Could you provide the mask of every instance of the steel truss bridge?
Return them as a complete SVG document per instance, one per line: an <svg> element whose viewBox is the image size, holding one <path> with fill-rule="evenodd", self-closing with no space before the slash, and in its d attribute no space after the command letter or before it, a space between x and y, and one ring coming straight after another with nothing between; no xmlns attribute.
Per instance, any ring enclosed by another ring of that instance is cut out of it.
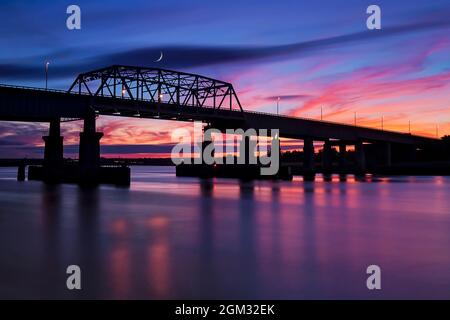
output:
<svg viewBox="0 0 450 320"><path fill-rule="evenodd" d="M232 84L199 75L162 69L124 66L112 66L80 74L67 92L81 94L88 94L94 97L105 97L127 99L138 101L148 101L154 103L174 104L181 108L188 107L223 109L243 111L241 104L237 96Z"/></svg>
<svg viewBox="0 0 450 320"><path fill-rule="evenodd" d="M85 119L92 116L92 114L185 121L201 121L219 129L235 128L280 129L280 137L326 141L331 139L342 141L385 142L418 145L440 141L436 139L403 133L302 118L284 116L254 112L244 110L232 85L226 82L194 74L155 68L116 65L79 74L67 92L63 91L0 85L0 120L23 121L42 121L49 122L55 119Z"/></svg>

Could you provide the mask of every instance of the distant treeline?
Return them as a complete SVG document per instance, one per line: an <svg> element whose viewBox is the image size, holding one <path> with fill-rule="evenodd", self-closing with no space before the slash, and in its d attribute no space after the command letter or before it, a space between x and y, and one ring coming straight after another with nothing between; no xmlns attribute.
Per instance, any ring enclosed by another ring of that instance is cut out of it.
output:
<svg viewBox="0 0 450 320"><path fill-rule="evenodd" d="M415 162L438 161L450 161L450 136L446 136L442 137L442 143L437 146L421 149L423 150L418 150ZM168 166L173 166L174 164L170 158L101 158L101 165L137 165ZM0 159L0 167L17 166L22 164L29 165L43 165L43 159L31 159L25 158L23 159ZM281 162L302 162L304 157L303 152L301 151L287 151L281 153ZM319 150L315 155L315 161L321 161L322 157L322 150ZM333 161L338 160L338 154L334 147L331 156ZM354 151L349 151L346 156L351 160L354 158ZM76 162L76 159L66 158L65 162Z"/></svg>
<svg viewBox="0 0 450 320"><path fill-rule="evenodd" d="M43 159L0 159L0 167L16 167L22 164L31 165L42 165L43 161Z"/></svg>
<svg viewBox="0 0 450 320"><path fill-rule="evenodd" d="M136 158L132 159L116 158L101 158L101 164L104 165L139 165L166 166L172 166L174 165L171 159L172 158Z"/></svg>
<svg viewBox="0 0 450 320"><path fill-rule="evenodd" d="M111 165L123 165L127 166L134 165L141 165L164 166L172 166L173 164L170 158L139 158L135 159L113 158L101 158L101 164L106 166ZM24 159L0 159L0 167L14 167L18 166L22 164L29 165L43 165L43 159L30 159L26 158ZM77 162L77 160L68 158L64 162Z"/></svg>

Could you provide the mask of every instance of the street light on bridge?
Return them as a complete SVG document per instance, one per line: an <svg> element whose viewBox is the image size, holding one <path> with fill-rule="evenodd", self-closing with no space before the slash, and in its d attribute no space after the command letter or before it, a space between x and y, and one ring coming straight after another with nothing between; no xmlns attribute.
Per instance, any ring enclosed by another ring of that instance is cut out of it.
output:
<svg viewBox="0 0 450 320"><path fill-rule="evenodd" d="M47 91L48 87L48 71L50 62L47 61L45 64L45 88Z"/></svg>
<svg viewBox="0 0 450 320"><path fill-rule="evenodd" d="M279 103L281 99L278 95L277 100L277 115L279 115Z"/></svg>

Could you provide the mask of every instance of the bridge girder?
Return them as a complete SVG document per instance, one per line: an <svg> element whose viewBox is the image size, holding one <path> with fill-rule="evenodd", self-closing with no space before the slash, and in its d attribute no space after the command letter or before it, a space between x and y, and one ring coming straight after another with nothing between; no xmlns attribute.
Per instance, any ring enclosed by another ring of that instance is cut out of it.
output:
<svg viewBox="0 0 450 320"><path fill-rule="evenodd" d="M156 68L151 68L117 65L88 72L78 75L68 91L70 93L75 93L97 97L109 97L121 99L129 99L137 101L146 101L176 105L180 107L191 107L236 110L244 112L232 84L218 80L194 74Z"/></svg>

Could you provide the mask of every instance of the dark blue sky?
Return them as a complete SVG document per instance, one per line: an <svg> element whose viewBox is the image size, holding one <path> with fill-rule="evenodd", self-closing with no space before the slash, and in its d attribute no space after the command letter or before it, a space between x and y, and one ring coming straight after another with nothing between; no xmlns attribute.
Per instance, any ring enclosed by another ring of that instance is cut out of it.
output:
<svg viewBox="0 0 450 320"><path fill-rule="evenodd" d="M230 62L252 61L258 59L280 59L280 55L293 53L297 55L309 50L311 55L324 48L320 43L312 48L308 46L308 42L350 35L350 39L335 40L334 47L349 45L351 41L369 41L371 36L365 28L366 7L374 1L297 1L185 1L166 0L162 1L75 1L82 11L82 31L70 31L65 27L67 1L29 1L2 1L0 14L2 45L0 56L0 79L40 84L37 80L42 80L42 66L45 60L51 60L54 86L63 87L68 83L59 81L65 77L72 79L75 74L90 68L112 63L152 65L162 49L165 53L163 67L182 68L192 68ZM417 1L377 1L382 9L383 28L429 23L437 20L448 20L449 1ZM301 45L298 49L289 45Z"/></svg>

